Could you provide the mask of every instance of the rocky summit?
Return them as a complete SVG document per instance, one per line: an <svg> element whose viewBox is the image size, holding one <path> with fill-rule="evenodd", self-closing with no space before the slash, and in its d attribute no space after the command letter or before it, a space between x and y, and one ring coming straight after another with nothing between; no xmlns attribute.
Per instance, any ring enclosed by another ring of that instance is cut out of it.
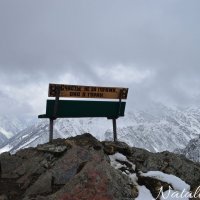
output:
<svg viewBox="0 0 200 200"><path fill-rule="evenodd" d="M200 188L198 192L200 184L200 165L189 160L183 156L168 152L154 153L148 152L147 150L131 147L122 142L115 142L107 141L101 142L86 132L85 134L65 139L57 139L50 143L39 145L35 148L29 148L20 150L13 155L7 152L0 154L0 200L135 200L142 200L163 199L163 195L170 192L176 192L181 195L182 190L187 191L190 196L188 199L200 199Z"/></svg>

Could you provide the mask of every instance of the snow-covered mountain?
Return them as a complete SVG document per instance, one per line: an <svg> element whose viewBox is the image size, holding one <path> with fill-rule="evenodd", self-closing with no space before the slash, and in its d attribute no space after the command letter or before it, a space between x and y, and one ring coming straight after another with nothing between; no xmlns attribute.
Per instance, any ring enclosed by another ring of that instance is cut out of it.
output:
<svg viewBox="0 0 200 200"><path fill-rule="evenodd" d="M143 148L145 148L153 152L168 150L173 151L178 148L182 149L186 147L190 140L200 136L200 108L189 108L185 109L171 108L158 104L156 104L143 111L127 112L124 118L117 119L118 133L118 139L127 143L132 146ZM57 119L54 126L54 138L74 136L88 131L100 140L112 140L112 122L113 121L101 118L87 118L83 119ZM23 130L9 140L0 152L7 150L14 152L21 148L32 147L36 146L38 144L47 142L49 137L49 120L40 119L37 123Z"/></svg>
<svg viewBox="0 0 200 200"><path fill-rule="evenodd" d="M3 144L7 142L8 140L8 139L4 134L0 132L0 147L2 143Z"/></svg>
<svg viewBox="0 0 200 200"><path fill-rule="evenodd" d="M120 139L124 141L130 145L142 148L146 148L150 151L154 152L167 150L172 151L178 147L183 149L187 145L190 140L197 137L200 133L200 109L198 108L188 109L184 109L170 108L160 105L159 104L159 108L149 108L149 110L139 112L131 115L128 119L133 119L134 123L130 126L125 127L120 130Z"/></svg>
<svg viewBox="0 0 200 200"><path fill-rule="evenodd" d="M15 135L20 131L27 127L27 123L25 123L25 120L21 120L14 116L2 115L0 117L0 147L9 139Z"/></svg>
<svg viewBox="0 0 200 200"><path fill-rule="evenodd" d="M184 155L189 159L196 162L200 162L200 136L196 138L191 140L190 141L187 146L183 149L177 149L173 152L180 154L183 154Z"/></svg>

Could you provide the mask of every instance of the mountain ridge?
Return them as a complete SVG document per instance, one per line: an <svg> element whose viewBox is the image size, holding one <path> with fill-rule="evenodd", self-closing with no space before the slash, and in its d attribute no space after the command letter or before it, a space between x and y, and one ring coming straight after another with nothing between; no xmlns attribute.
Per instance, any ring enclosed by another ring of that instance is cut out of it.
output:
<svg viewBox="0 0 200 200"><path fill-rule="evenodd" d="M190 140L186 147L182 149L177 149L173 152L180 154L181 154L187 157L187 158L196 162L200 162L200 137L197 137L197 138Z"/></svg>
<svg viewBox="0 0 200 200"><path fill-rule="evenodd" d="M7 115L1 115L0 118L0 148L5 143L11 138L26 127L26 123L24 123L24 120L22 120L16 117L17 116Z"/></svg>
<svg viewBox="0 0 200 200"><path fill-rule="evenodd" d="M154 105L146 111L127 112L124 118L118 118L117 123L118 139L125 142L131 146L133 146L146 149L153 152L158 152L167 150L172 151L178 148L183 149L188 145L189 141L198 137L200 133L200 108L190 108L184 109L171 108L161 105ZM113 121L101 118L89 118L85 119L82 118L78 119L56 119L54 127L54 138L64 138L74 136L86 132L94 133L92 134L101 141L106 140L113 140L112 127L112 122ZM15 152L21 148L33 147L43 143L48 142L49 136L49 120L41 120L36 123L23 130L5 143L4 147L0 149L0 152L7 151Z"/></svg>

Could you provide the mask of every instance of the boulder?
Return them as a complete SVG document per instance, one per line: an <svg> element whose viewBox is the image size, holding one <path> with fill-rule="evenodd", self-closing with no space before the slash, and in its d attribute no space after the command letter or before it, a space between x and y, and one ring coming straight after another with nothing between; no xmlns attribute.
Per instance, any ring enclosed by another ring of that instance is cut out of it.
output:
<svg viewBox="0 0 200 200"><path fill-rule="evenodd" d="M0 199L31 200L85 200L89 199L100 200L115 200L130 199L134 200L139 194L137 184L143 185L151 192L154 197L158 194L159 188L163 186L164 190L168 189L169 184L150 177L144 177L138 172L157 171L161 171L168 174L172 174L180 178L190 185L193 192L198 188L200 181L200 165L188 160L184 157L169 152L151 153L143 149L130 147L126 144L122 142L113 142L109 141L101 142L88 133L82 135L65 139L57 139L50 143L39 145L35 148L31 148L20 150L14 156L7 153L0 154ZM111 155L118 153L116 157L114 161L110 161ZM117 165L116 170L111 163L113 162ZM120 160L120 156L125 159Z"/></svg>

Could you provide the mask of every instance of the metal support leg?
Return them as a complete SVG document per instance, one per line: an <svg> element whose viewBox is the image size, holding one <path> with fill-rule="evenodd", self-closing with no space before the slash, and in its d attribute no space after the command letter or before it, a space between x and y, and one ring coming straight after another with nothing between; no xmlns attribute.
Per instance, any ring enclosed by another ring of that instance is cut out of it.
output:
<svg viewBox="0 0 200 200"><path fill-rule="evenodd" d="M118 141L117 140L117 130L116 119L112 119L113 123L113 134L114 142Z"/></svg>
<svg viewBox="0 0 200 200"><path fill-rule="evenodd" d="M49 142L52 143L53 139L53 121L55 120L51 119L50 118L49 132Z"/></svg>

